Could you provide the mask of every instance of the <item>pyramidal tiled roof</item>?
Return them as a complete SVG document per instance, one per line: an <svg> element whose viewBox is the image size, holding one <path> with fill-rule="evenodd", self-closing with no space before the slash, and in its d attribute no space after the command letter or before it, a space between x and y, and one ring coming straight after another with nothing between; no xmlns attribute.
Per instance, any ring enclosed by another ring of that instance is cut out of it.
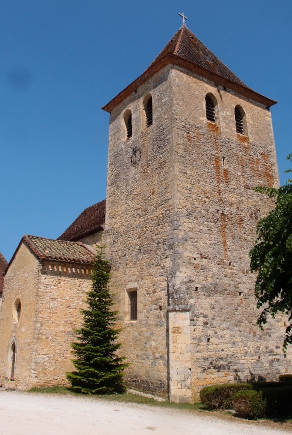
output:
<svg viewBox="0 0 292 435"><path fill-rule="evenodd" d="M105 221L106 203L106 199L100 202L92 205L84 210L57 240L65 240L70 241L77 240L98 230L102 229Z"/></svg>
<svg viewBox="0 0 292 435"><path fill-rule="evenodd" d="M234 90L241 95L245 96L261 103L268 107L276 103L276 102L254 91L248 87L193 34L186 26L182 26L171 39L165 47L151 64L147 70L126 88L122 91L107 104L102 108L106 111L111 112L115 106L119 104L142 84L165 66L170 64L179 66L208 79L227 88Z"/></svg>
<svg viewBox="0 0 292 435"><path fill-rule="evenodd" d="M4 273L6 269L8 264L6 260L2 254L0 252L0 296L2 295L4 282L3 273Z"/></svg>
<svg viewBox="0 0 292 435"><path fill-rule="evenodd" d="M212 53L186 26L182 26L177 32L153 62L152 65L162 59L169 54L177 56L187 61L197 65L226 79L243 86L247 86Z"/></svg>
<svg viewBox="0 0 292 435"><path fill-rule="evenodd" d="M29 235L25 235L22 240L40 260L52 260L62 262L74 263L81 264L91 264L94 258L94 254L83 244L79 242L72 242L68 241L58 240L49 239L41 237Z"/></svg>

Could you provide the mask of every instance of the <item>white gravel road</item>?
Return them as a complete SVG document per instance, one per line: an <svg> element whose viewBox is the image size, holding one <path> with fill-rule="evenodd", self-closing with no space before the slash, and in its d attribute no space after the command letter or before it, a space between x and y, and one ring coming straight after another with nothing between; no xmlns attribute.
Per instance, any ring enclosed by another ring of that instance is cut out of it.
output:
<svg viewBox="0 0 292 435"><path fill-rule="evenodd" d="M158 435L195 435L258 434L273 435L287 433L281 430L276 430L254 423L239 423L181 410L160 408L143 405L114 402L86 398L39 394L33 393L24 393L0 391L0 435L121 435L148 434L152 432Z"/></svg>

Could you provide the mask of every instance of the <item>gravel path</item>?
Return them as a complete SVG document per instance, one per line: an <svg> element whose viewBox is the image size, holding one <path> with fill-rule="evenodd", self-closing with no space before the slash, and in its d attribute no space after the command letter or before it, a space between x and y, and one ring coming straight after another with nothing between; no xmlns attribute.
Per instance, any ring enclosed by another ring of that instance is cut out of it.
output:
<svg viewBox="0 0 292 435"><path fill-rule="evenodd" d="M239 423L180 410L142 405L98 400L87 398L47 395L43 394L10 392L0 391L0 435L126 435L135 435L151 433L167 435L219 435L236 434L245 435L258 434L273 435L286 433L284 431L271 429L255 423Z"/></svg>

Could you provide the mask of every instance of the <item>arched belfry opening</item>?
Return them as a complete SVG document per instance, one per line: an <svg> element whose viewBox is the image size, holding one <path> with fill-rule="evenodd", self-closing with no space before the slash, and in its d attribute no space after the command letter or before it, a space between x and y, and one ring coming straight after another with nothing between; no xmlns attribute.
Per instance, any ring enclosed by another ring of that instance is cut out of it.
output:
<svg viewBox="0 0 292 435"><path fill-rule="evenodd" d="M131 138L132 136L132 114L130 110L126 110L126 112L124 114L124 119L126 130L126 135L127 139Z"/></svg>
<svg viewBox="0 0 292 435"><path fill-rule="evenodd" d="M210 93L206 95L205 100L206 118L209 121L215 123L216 121L216 111L217 101L215 97L211 94Z"/></svg>
<svg viewBox="0 0 292 435"><path fill-rule="evenodd" d="M247 135L247 130L246 117L245 113L243 109L240 105L237 105L235 108L234 117L235 115L235 120L236 132L243 135Z"/></svg>
<svg viewBox="0 0 292 435"><path fill-rule="evenodd" d="M14 340L11 345L10 353L11 361L10 379L11 380L13 381L15 378L15 372L16 354L16 344Z"/></svg>
<svg viewBox="0 0 292 435"><path fill-rule="evenodd" d="M145 97L144 102L144 108L146 120L146 126L148 127L152 125L153 121L153 110L152 101L152 97L153 96L149 95Z"/></svg>

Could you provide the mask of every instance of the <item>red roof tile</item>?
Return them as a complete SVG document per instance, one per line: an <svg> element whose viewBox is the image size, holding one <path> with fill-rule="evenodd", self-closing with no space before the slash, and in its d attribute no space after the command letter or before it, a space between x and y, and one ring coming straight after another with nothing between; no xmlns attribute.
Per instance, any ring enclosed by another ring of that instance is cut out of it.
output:
<svg viewBox="0 0 292 435"><path fill-rule="evenodd" d="M153 64L157 62L164 57L169 54L177 56L199 66L231 81L239 84L243 86L247 86L234 74L190 31L187 27L183 26L174 36L153 62Z"/></svg>
<svg viewBox="0 0 292 435"><path fill-rule="evenodd" d="M25 235L22 240L31 250L39 260L52 260L60 262L72 263L81 264L91 264L94 258L94 254L83 244L79 242L74 242L59 240L48 239L46 238L29 235Z"/></svg>
<svg viewBox="0 0 292 435"><path fill-rule="evenodd" d="M269 107L277 102L265 97L249 88L206 47L189 29L183 26L173 37L148 68L145 72L102 108L106 111L111 112L115 106L119 104L128 96L153 75L166 66L170 64L180 66L188 70L206 78L215 83L236 91L241 95L245 96L261 103Z"/></svg>
<svg viewBox="0 0 292 435"><path fill-rule="evenodd" d="M57 240L65 240L70 241L77 240L83 237L99 230L102 230L104 225L105 220L106 204L106 199L85 209L77 218L66 230Z"/></svg>
<svg viewBox="0 0 292 435"><path fill-rule="evenodd" d="M2 254L0 252L0 297L2 294L3 290L4 280L3 273L4 273L6 269L8 264L6 260Z"/></svg>

